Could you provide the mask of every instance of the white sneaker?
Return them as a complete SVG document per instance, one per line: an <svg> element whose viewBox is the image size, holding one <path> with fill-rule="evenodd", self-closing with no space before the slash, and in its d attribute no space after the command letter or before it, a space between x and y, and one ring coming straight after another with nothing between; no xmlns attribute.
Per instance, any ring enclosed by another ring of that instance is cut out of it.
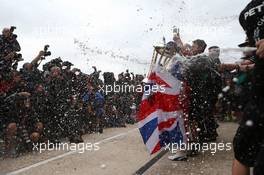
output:
<svg viewBox="0 0 264 175"><path fill-rule="evenodd" d="M185 151L177 151L176 153L172 153L172 155L168 156L168 159L172 161L186 161L187 159L187 155Z"/></svg>

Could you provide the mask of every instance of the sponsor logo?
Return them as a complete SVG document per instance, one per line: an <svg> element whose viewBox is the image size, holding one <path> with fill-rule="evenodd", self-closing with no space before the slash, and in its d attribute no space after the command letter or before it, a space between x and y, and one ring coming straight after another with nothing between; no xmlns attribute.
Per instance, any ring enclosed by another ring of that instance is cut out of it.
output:
<svg viewBox="0 0 264 175"><path fill-rule="evenodd" d="M250 9L246 12L245 12L244 16L245 20L249 17L253 16L262 12L264 7L264 1L263 3L257 6Z"/></svg>

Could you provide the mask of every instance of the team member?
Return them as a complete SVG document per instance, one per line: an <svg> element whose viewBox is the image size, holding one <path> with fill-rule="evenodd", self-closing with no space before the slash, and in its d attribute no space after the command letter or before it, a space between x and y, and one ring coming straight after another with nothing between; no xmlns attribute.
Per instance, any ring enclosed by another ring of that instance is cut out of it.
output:
<svg viewBox="0 0 264 175"><path fill-rule="evenodd" d="M254 175L258 175L263 174L264 170L264 160L263 162L264 154L263 142L264 120L264 76L264 19L264 0L252 0L247 6L241 13L239 19L242 26L245 31L248 38L248 46L256 47L258 48L255 54L254 58L255 66L253 69L253 75L249 84L250 88L252 88L251 93L252 93L248 100L248 102L243 110L243 114L244 113L242 122L241 122L234 139L234 145L235 159L233 165L233 175L250 175L249 167L254 167Z"/></svg>

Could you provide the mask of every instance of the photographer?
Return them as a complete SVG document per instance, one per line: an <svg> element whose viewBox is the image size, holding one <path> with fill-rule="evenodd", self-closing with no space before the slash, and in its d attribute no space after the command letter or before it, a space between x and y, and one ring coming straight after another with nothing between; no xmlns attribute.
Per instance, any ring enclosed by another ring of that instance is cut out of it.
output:
<svg viewBox="0 0 264 175"><path fill-rule="evenodd" d="M103 122L104 118L104 110L105 100L102 94L98 91L96 91L94 95L94 101L93 106L95 114L96 122L96 131L100 132L98 133L103 133L103 128L104 126L103 127L104 120Z"/></svg>
<svg viewBox="0 0 264 175"><path fill-rule="evenodd" d="M38 84L36 84L32 93L32 97L31 98L32 102L32 106L34 111L37 115L36 121L41 122L43 123L44 127L44 131L43 135L44 137L46 132L47 134L46 125L48 122L47 112L48 108L48 103L47 92L44 88L44 85L40 83Z"/></svg>
<svg viewBox="0 0 264 175"><path fill-rule="evenodd" d="M1 71L10 72L11 68L15 69L17 68L17 64L18 62L23 60L22 57L22 55L17 53L18 52L21 50L20 46L17 40L17 35L13 34L15 27L11 27L10 29L8 28L4 28L2 32L2 35L0 35L0 67ZM4 76L3 74L2 76Z"/></svg>
<svg viewBox="0 0 264 175"><path fill-rule="evenodd" d="M44 51L40 51L38 55L36 57L31 63L25 63L23 66L20 70L20 72L22 76L25 81L27 89L28 92L32 93L34 90L34 88L37 84L42 83L42 73L38 68L40 61L45 59L45 49Z"/></svg>
<svg viewBox="0 0 264 175"><path fill-rule="evenodd" d="M46 79L45 84L45 88L47 91L48 104L47 109L47 119L48 123L46 123L46 129L44 130L48 131L46 134L48 138L52 142L57 143L62 136L63 132L62 126L61 122L63 122L65 110L66 112L68 105L67 99L68 95L65 90L67 89L65 86L66 83L61 74L61 70L58 66L53 66L50 70L50 72L49 79Z"/></svg>
<svg viewBox="0 0 264 175"><path fill-rule="evenodd" d="M4 59L9 59L13 57L14 56L14 52L18 52L22 49L21 48L17 40L17 35L13 34L14 29L17 29L14 27L9 28L4 28L2 31L2 35L0 35L0 53L1 57L6 58Z"/></svg>
<svg viewBox="0 0 264 175"><path fill-rule="evenodd" d="M82 105L81 96L84 90L86 81L83 78L84 74L78 69L75 68L71 70L72 63L66 61L62 63L62 73L65 80L68 91L70 103L68 104L69 106L66 111L64 119L65 123L63 123L63 127L66 132L70 142L73 143L79 143L84 141L81 137L81 131L84 127L84 120L86 116L84 113L84 109L82 109Z"/></svg>
<svg viewBox="0 0 264 175"><path fill-rule="evenodd" d="M7 98L5 102L9 107L6 114L6 133L5 135L6 151L13 156L17 156L19 152L30 151L32 148L32 143L37 142L42 134L43 128L43 124L37 120L36 112L35 114L32 105L31 98L31 94L27 92L21 92L14 94L8 98Z"/></svg>

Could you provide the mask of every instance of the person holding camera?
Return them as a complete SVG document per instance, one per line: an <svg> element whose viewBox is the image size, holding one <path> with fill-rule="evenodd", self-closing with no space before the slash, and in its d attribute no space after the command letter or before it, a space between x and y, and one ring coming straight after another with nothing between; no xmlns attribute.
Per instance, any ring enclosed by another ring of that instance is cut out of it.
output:
<svg viewBox="0 0 264 175"><path fill-rule="evenodd" d="M41 51L40 51L38 55L29 63L28 62L23 64L23 66L20 70L20 72L24 80L25 80L27 91L31 93L34 92L34 89L36 85L43 82L42 72L38 69L38 67L41 61L45 59L45 51L43 50Z"/></svg>
<svg viewBox="0 0 264 175"><path fill-rule="evenodd" d="M15 27L11 27L10 29L8 28L4 28L2 31L2 35L0 35L0 50L1 56L2 56L6 59L13 58L15 53L13 52L19 52L21 49L20 45L17 40L17 35L15 34L13 34Z"/></svg>
<svg viewBox="0 0 264 175"><path fill-rule="evenodd" d="M9 28L4 28L2 31L2 35L0 35L0 67L2 71L10 71L12 68L15 69L17 68L17 64L18 62L23 60L22 57L22 55L17 53L17 51L18 53L21 49L20 45L17 40L17 35L13 33L16 28L12 26L9 30Z"/></svg>

